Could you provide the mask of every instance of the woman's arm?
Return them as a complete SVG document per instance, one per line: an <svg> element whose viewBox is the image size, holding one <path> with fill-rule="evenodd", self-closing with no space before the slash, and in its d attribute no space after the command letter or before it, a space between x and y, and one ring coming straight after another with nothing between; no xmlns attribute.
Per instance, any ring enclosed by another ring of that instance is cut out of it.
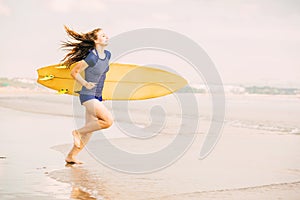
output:
<svg viewBox="0 0 300 200"><path fill-rule="evenodd" d="M94 83L88 82L82 77L80 73L88 67L88 65L84 60L80 60L82 61L77 62L73 68L72 68L71 72L71 76L78 82L83 86L84 86L88 89L91 89L96 86L95 85Z"/></svg>

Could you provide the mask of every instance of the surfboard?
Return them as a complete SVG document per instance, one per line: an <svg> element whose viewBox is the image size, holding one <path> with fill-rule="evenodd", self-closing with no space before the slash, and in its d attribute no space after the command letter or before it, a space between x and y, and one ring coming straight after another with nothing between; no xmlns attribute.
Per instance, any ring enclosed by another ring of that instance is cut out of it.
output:
<svg viewBox="0 0 300 200"><path fill-rule="evenodd" d="M103 99L108 100L139 100L153 98L168 95L178 90L186 85L187 81L182 77L174 73L167 71L151 67L148 67L131 64L115 63L110 63L110 70L107 72L102 93ZM37 82L46 87L56 90L60 94L79 95L78 93L82 87L71 75L71 71L74 66L74 64L68 68L68 67L58 64L48 66L37 69L38 77ZM80 74L84 77L84 71Z"/></svg>

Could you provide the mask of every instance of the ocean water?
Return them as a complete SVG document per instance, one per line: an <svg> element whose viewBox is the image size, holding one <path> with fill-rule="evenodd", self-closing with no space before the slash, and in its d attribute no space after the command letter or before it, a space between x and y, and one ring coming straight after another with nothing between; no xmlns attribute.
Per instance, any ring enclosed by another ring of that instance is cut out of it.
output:
<svg viewBox="0 0 300 200"><path fill-rule="evenodd" d="M136 125L143 128L152 125L168 130L172 130L177 133L174 129L178 129L180 125L184 126L189 124L189 122L197 120L200 125L202 121L210 122L214 113L218 115L218 110L215 109L210 95L196 94L177 94L173 96L168 96L161 98L144 101L130 102L117 102L115 103L107 102L107 107L113 111L117 123L127 123ZM225 116L224 123L236 127L241 127L253 129L271 131L278 134L300 134L300 97L293 95L226 95L224 104L225 106ZM190 101L192 97L197 101ZM161 121L164 121L163 125Z"/></svg>
<svg viewBox="0 0 300 200"><path fill-rule="evenodd" d="M104 103L114 116L115 124L120 128L133 125L141 129L151 126L153 130L159 129L168 132L173 129L178 129L179 125L185 126L190 120L199 123L202 121L210 122L214 113L218 114L219 111L215 109L210 95L204 94L175 93L175 94L153 99L137 101L105 101ZM262 130L269 130L275 133L290 134L300 134L300 97L296 95L238 95L226 94L224 102L220 102L225 105L225 117L224 122L233 126ZM17 98L13 96L0 96L0 106L22 111L55 116L66 116L74 119L75 126L79 127L84 124L84 109L79 102L78 97L66 95L44 94L39 95L19 96Z"/></svg>
<svg viewBox="0 0 300 200"><path fill-rule="evenodd" d="M248 95L246 96L242 95L240 96L231 96L227 97L227 111L226 120L230 125L240 127L244 127L253 129L273 131L274 133L291 134L300 134L300 98L297 96L288 96L266 95Z"/></svg>

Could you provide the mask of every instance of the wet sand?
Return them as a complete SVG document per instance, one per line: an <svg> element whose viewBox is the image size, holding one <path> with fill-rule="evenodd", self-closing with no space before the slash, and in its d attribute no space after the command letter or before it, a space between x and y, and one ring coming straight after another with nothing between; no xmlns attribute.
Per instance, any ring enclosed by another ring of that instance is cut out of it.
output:
<svg viewBox="0 0 300 200"><path fill-rule="evenodd" d="M79 187L88 188L100 195L105 196L109 199L212 199L263 199L267 198L274 199L278 198L289 199L296 199L300 196L299 188L300 184L299 180L300 176L299 151L300 138L296 135L289 136L271 133L260 133L239 128L235 128L225 127L223 136L211 155L202 161L198 159L203 136L199 136L189 150L174 164L160 171L154 172L150 174L127 174L109 169L98 162L91 157L89 152L85 152L79 157L87 162L84 166L75 166L71 169L66 169L54 171L49 175L54 178L63 179L63 182L72 182ZM124 148L137 149L141 148L138 144L129 139L114 139L115 143ZM164 143L168 141L170 136L160 136L151 146L156 146L160 143ZM67 145L56 146L55 149L64 153L66 149ZM101 146L101 141L92 141L88 148L92 148L92 146ZM148 148L143 145L143 149ZM126 164L130 165L130 160Z"/></svg>
<svg viewBox="0 0 300 200"><path fill-rule="evenodd" d="M84 165L65 166L64 159L72 144L71 130L75 127L73 115L72 99L67 96L58 96L51 94L33 94L24 96L8 95L0 97L1 127L0 156L7 157L0 160L0 199L124 199L128 200L147 199L265 199L299 199L300 193L300 136L296 134L289 134L278 131L233 126L230 122L225 123L221 138L212 153L203 160L199 160L199 153L206 133L209 127L209 113L203 117L192 145L176 162L165 168L151 173L141 174L131 174L113 170L96 159L93 153L106 147L104 141L98 138L101 133L107 136L108 140L119 148L127 151L148 153L162 147L174 139L172 132L176 130L176 122L171 122L155 137L145 140L138 140L125 136L120 131L116 122L110 129L100 132L96 132L86 149L79 155L79 159L85 161ZM121 164L130 166L132 161L128 160ZM263 118L261 113L257 113L257 118ZM289 121L287 114L284 121ZM106 106L111 107L108 101ZM142 111L138 111L138 117Z"/></svg>

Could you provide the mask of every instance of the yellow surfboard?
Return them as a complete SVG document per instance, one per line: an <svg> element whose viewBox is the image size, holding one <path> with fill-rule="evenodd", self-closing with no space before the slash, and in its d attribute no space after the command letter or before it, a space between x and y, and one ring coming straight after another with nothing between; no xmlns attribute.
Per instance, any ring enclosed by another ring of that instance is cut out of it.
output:
<svg viewBox="0 0 300 200"><path fill-rule="evenodd" d="M185 86L188 82L180 76L170 72L160 69L135 65L132 64L110 63L110 69L107 73L102 94L104 100L138 100L158 97L170 94ZM47 87L58 91L58 93L63 94L77 95L82 86L74 79L71 77L70 73L74 65L69 68L59 64L57 64L37 69L38 76L37 82ZM84 77L84 72L82 72L82 76Z"/></svg>

